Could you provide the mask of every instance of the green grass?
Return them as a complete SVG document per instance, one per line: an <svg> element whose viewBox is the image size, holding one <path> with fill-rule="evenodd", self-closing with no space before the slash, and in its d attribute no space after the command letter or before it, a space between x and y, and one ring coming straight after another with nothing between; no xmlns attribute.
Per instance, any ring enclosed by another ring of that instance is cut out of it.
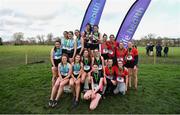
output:
<svg viewBox="0 0 180 115"><path fill-rule="evenodd" d="M123 96L117 95L113 96L109 96L104 100L102 100L96 110L92 111L88 111L89 103L81 100L80 104L75 110L71 110L71 106L72 94L64 94L60 101L59 105L55 109L48 108L47 104L50 95L51 77L51 73L49 59L49 52L52 46L0 46L0 109L0 113L67 113L108 113L180 113L180 65L177 63L180 62L180 52L178 52L179 48L174 48L170 50L170 56L166 59L162 58L158 58L157 61L157 64L153 65L153 57L147 57L142 53L146 50L143 48L139 48L140 57L139 74L138 73L139 80L139 84L138 91L130 90L127 95ZM31 64L25 65L25 58L24 60L26 49L28 52L29 62L40 60L44 60L46 63L36 64ZM158 61L159 60L163 60L164 61Z"/></svg>

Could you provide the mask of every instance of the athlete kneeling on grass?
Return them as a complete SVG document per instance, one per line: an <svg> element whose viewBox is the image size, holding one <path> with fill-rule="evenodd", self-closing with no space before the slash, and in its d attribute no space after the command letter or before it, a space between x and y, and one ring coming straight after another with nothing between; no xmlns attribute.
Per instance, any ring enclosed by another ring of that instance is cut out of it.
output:
<svg viewBox="0 0 180 115"><path fill-rule="evenodd" d="M121 93L119 94L125 95L126 91L127 91L128 81L128 69L124 67L123 66L123 61L118 61L118 65L116 69L116 76L117 86L115 90L114 89L114 94Z"/></svg>
<svg viewBox="0 0 180 115"><path fill-rule="evenodd" d="M50 55L51 62L52 66L52 76L53 74L52 79L52 87L53 87L58 76L58 65L61 61L62 52L61 43L61 42L57 40L55 43L55 46L56 47L52 48Z"/></svg>
<svg viewBox="0 0 180 115"><path fill-rule="evenodd" d="M99 102L101 98L103 86L103 73L99 71L98 70L98 65L94 64L93 67L93 69L91 73L91 79L90 77L91 83L91 89L86 91L85 95L84 93L84 99L86 100L90 100L91 98L90 109L90 110L94 110L98 105Z"/></svg>
<svg viewBox="0 0 180 115"><path fill-rule="evenodd" d="M70 74L71 76L72 70L71 64L70 64L67 62L68 58L66 54L63 54L62 57L62 61L63 62L59 63L58 68L58 74L59 76L56 81L55 84L52 89L51 96L49 102L49 106L51 107L55 107L57 105L58 101L64 90L64 87L67 83L68 85Z"/></svg>
<svg viewBox="0 0 180 115"><path fill-rule="evenodd" d="M77 106L78 105L80 90L80 82L83 69L82 70L83 66L83 63L82 65L81 59L79 54L76 54L75 59L73 60L75 60L72 64L72 73L71 78L69 83L71 87L73 94L73 108Z"/></svg>
<svg viewBox="0 0 180 115"><path fill-rule="evenodd" d="M108 63L106 67L105 68L104 84L103 95L105 92L105 94L109 93L112 94L114 89L115 89L116 85L116 74L115 76L116 72L115 74L116 68L116 66L113 66L113 59L108 59Z"/></svg>

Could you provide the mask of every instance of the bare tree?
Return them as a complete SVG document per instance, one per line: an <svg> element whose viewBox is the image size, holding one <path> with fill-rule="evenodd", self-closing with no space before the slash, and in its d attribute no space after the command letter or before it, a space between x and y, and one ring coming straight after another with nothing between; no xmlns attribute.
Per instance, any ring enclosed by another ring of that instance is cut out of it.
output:
<svg viewBox="0 0 180 115"><path fill-rule="evenodd" d="M24 37L24 33L20 32L17 32L13 34L13 38L14 38L15 45L21 45L23 43Z"/></svg>
<svg viewBox="0 0 180 115"><path fill-rule="evenodd" d="M37 35L38 43L40 44L44 44L45 41L44 36L45 35Z"/></svg>
<svg viewBox="0 0 180 115"><path fill-rule="evenodd" d="M147 36L147 39L152 40L150 39L155 39L156 35L151 33L150 32Z"/></svg>
<svg viewBox="0 0 180 115"><path fill-rule="evenodd" d="M46 40L47 44L52 44L53 40L53 34L51 33L50 32L47 36L47 42Z"/></svg>
<svg viewBox="0 0 180 115"><path fill-rule="evenodd" d="M30 44L36 44L36 41L35 37L28 37L27 39Z"/></svg>

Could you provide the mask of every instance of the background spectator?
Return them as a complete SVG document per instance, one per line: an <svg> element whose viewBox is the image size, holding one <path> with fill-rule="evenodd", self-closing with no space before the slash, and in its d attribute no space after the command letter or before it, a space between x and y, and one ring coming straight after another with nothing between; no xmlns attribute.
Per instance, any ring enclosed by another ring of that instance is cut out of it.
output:
<svg viewBox="0 0 180 115"><path fill-rule="evenodd" d="M169 48L167 44L166 45L164 48L164 57L168 57L168 54Z"/></svg>
<svg viewBox="0 0 180 115"><path fill-rule="evenodd" d="M153 51L154 45L151 41L149 47L150 56L154 55L153 54Z"/></svg>
<svg viewBox="0 0 180 115"><path fill-rule="evenodd" d="M156 55L157 57L161 57L161 55L162 47L160 43L158 43L156 47Z"/></svg>

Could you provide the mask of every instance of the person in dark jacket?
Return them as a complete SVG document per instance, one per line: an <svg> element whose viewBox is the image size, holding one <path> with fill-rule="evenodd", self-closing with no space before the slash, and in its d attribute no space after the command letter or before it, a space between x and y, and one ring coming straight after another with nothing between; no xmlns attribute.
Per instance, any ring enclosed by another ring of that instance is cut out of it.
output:
<svg viewBox="0 0 180 115"><path fill-rule="evenodd" d="M149 56L149 48L150 44L148 43L147 42L146 49L146 55Z"/></svg>
<svg viewBox="0 0 180 115"><path fill-rule="evenodd" d="M157 57L161 57L162 46L161 46L159 42L156 47L156 55Z"/></svg>
<svg viewBox="0 0 180 115"><path fill-rule="evenodd" d="M164 50L164 57L168 57L168 54L169 48L166 43L166 47L165 45L163 52Z"/></svg>
<svg viewBox="0 0 180 115"><path fill-rule="evenodd" d="M151 41L149 47L150 56L154 55L153 54L153 51L154 45Z"/></svg>

